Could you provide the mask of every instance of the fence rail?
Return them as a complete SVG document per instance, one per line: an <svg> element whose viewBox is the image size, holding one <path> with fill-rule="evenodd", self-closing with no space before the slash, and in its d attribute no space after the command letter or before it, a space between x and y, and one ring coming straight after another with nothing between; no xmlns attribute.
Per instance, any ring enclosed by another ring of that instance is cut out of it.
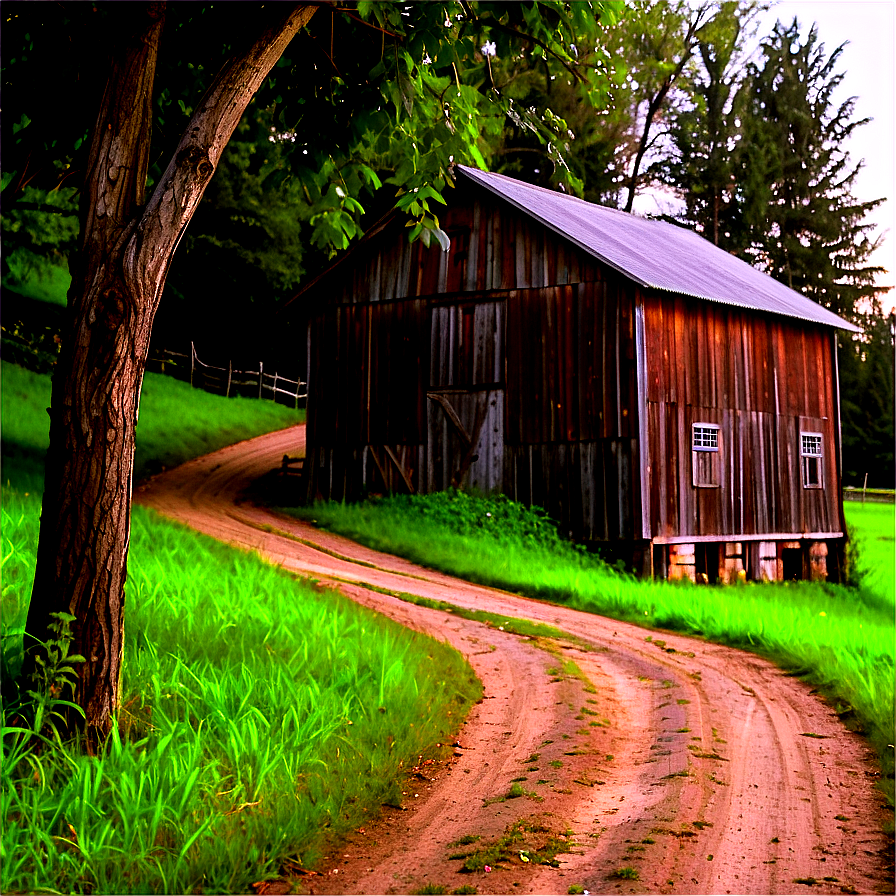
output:
<svg viewBox="0 0 896 896"><path fill-rule="evenodd" d="M244 370L234 368L231 361L226 368L208 364L200 360L195 349L195 344L191 343L189 354L178 353L167 349L156 352L150 360L160 371L190 382L191 386L226 396L239 395L256 397L260 399L269 398L274 401L286 399L295 407L299 407L299 402L307 399L307 383L283 376L276 371L272 374L264 370L263 362L259 362L258 370Z"/></svg>
<svg viewBox="0 0 896 896"><path fill-rule="evenodd" d="M860 501L864 504L866 500L873 503L896 503L896 491L889 489L861 488L860 487L844 487L843 492L844 500L851 501Z"/></svg>

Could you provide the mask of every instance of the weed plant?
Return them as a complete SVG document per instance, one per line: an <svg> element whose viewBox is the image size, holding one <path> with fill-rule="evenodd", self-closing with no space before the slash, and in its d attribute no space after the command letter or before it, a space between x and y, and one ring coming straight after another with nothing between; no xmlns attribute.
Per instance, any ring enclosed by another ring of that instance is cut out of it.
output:
<svg viewBox="0 0 896 896"><path fill-rule="evenodd" d="M680 631L763 654L789 670L802 674L832 697L837 710L868 733L881 758L886 793L893 795L894 687L893 507L877 505L857 514L854 503L846 508L861 545L860 566L866 577L857 588L805 582L721 587L641 581L610 567L577 546L565 541L541 511L529 511L503 497L485 498L454 492L430 495L383 498L352 505L329 503L289 511L367 545L470 580L648 626Z"/></svg>
<svg viewBox="0 0 896 896"><path fill-rule="evenodd" d="M252 884L291 869L312 867L332 839L355 827L382 803L401 804L404 777L457 727L481 689L468 666L448 647L404 629L340 597L135 507L131 535L121 707L113 733L98 755L88 755L54 727L54 713L65 699L75 657L68 654L63 619L42 680L26 684L34 697L23 706L9 687L21 664L21 644L34 570L40 511L41 461L45 446L49 379L3 364L4 488L2 509L2 766L0 770L0 892L143 893L248 892ZM251 401L217 399L166 378L149 378L137 438L144 460L169 441L179 447L178 460L221 443L220 431L241 413L253 419L244 431L228 430L227 440L291 423L296 415L267 402L255 418ZM208 413L195 410L207 401Z"/></svg>

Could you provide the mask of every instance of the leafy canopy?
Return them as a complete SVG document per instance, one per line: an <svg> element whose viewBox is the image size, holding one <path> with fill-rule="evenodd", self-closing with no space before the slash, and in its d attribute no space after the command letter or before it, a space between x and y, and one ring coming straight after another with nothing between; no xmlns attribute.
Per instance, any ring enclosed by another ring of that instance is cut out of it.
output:
<svg viewBox="0 0 896 896"><path fill-rule="evenodd" d="M496 80L491 56L548 61L588 88L581 96L598 107L607 96L612 66L603 45L603 32L623 11L620 1L567 3L551 0L512 3L458 2L431 3L364 2L323 5L289 47L255 97L255 110L270 121L270 135L282 144L282 156L258 173L272 189L293 179L304 200L310 243L329 252L344 248L360 233L360 219L376 190L385 183L395 188L393 200L412 219L411 237L442 239L437 213L454 161L487 167L490 142L500 133L507 115L545 140L559 145L567 124L545 108L515 108ZM4 142L7 149L4 200L20 199L29 183L49 191L62 183L77 186L83 176L86 141L92 122L83 110L95 108L102 81L105 43L114 38L112 4L31 4L12 0L4 5ZM228 53L238 49L267 13L264 5L239 3L214 4L170 3L157 68L151 180L159 176L201 96ZM570 176L571 189L581 192L581 185ZM589 48L580 59L578 47Z"/></svg>

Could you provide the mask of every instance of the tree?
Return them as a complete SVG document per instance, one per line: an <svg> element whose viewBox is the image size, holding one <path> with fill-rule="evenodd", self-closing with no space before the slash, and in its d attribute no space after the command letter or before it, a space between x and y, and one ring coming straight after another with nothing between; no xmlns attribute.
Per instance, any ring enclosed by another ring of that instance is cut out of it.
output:
<svg viewBox="0 0 896 896"><path fill-rule="evenodd" d="M597 108L584 100L583 95L589 87L577 82L560 66L552 64L552 60L521 56L511 60L499 59L493 70L502 91L520 109L546 109L563 126L560 141L545 144L543 137L534 128L518 128L510 118L506 121L493 155L493 170L542 187L567 189L592 202L614 204L618 188L615 161L618 145L626 140L632 123L629 108L617 106L608 96ZM608 70L609 82L618 89L626 74L625 67L613 65ZM584 64L591 62L591 56L576 46Z"/></svg>
<svg viewBox="0 0 896 896"><path fill-rule="evenodd" d="M742 92L743 137L737 157L738 200L746 231L745 257L766 272L834 312L850 318L881 290L873 283L882 270L868 261L879 240L872 235L873 224L863 219L884 200L859 202L851 192L862 163L851 162L845 143L850 134L868 120L853 118L855 97L835 105L833 94L845 76L835 71L843 46L827 56L813 25L805 41L801 41L799 24L796 19L787 27L778 22L762 46L763 63L751 65Z"/></svg>
<svg viewBox="0 0 896 896"><path fill-rule="evenodd" d="M839 335L839 372L841 401L842 463L844 484L861 487L866 481L870 487L893 488L896 484L896 463L894 459L894 408L896 404L894 389L894 351L896 347L896 312L884 313L877 301L854 318L863 329L862 336Z"/></svg>
<svg viewBox="0 0 896 896"><path fill-rule="evenodd" d="M778 23L762 44L762 58L737 75L737 34L708 34L700 41L701 70L680 85L689 89L688 97L673 114L671 132L674 154L654 167L665 184L677 190L686 204L680 220L783 282L864 328L862 336L839 336L843 481L861 485L867 472L873 484L893 486L893 316L884 314L876 295L883 290L874 282L881 270L868 261L878 242L864 216L882 201L858 202L851 191L861 165L850 162L845 139L865 121L853 119L854 97L835 105L832 95L845 76L835 71L842 47L827 57L813 26L804 42L796 19L789 27Z"/></svg>
<svg viewBox="0 0 896 896"><path fill-rule="evenodd" d="M758 10L757 3L724 3L725 11L699 35L693 66L678 83L679 100L670 111L668 118L669 153L652 165L650 171L662 184L675 190L684 201L684 210L677 218L717 245L728 250L743 248L741 212L737 197L735 158L742 134L740 119L742 112L736 99L744 77L743 46L745 37L751 35L750 24Z"/></svg>
<svg viewBox="0 0 896 896"><path fill-rule="evenodd" d="M308 253L303 238L305 200L297 178L280 179L290 165L282 142L272 132L271 115L252 104L232 137L177 252L174 256L154 328L153 340L158 347L188 346L192 340L205 361L225 365L231 359L239 368L263 360L268 365L271 319L279 301L295 294L308 264L320 264L317 253Z"/></svg>
<svg viewBox="0 0 896 896"><path fill-rule="evenodd" d="M718 15L727 15L732 4L723 4L718 12L710 2L702 2L695 5L683 0L672 3L637 3L638 15L627 19L620 30L622 39L637 61L637 68L633 67L628 81L629 95L635 125L628 145L623 147L624 174L622 184L626 192L624 210L631 212L635 197L644 179L642 167L656 141L653 129L658 117L667 104L671 90L682 75L696 50L701 33Z"/></svg>
<svg viewBox="0 0 896 896"><path fill-rule="evenodd" d="M153 82L165 12L160 4L127 9L111 54L111 71L94 129L81 201L81 234L69 302L69 331L54 375L41 530L27 632L38 641L46 641L52 612L69 611L75 618L75 650L88 659L79 669L78 696L89 729L104 729L118 699L134 441L140 391L153 320L170 259L215 168L223 148L256 90L294 35L314 14L314 7L282 8L244 52L225 66L207 92L149 201L143 204L148 170Z"/></svg>
<svg viewBox="0 0 896 896"><path fill-rule="evenodd" d="M52 124L39 96L31 95L32 115L26 114L27 71L35 70L41 87L60 70L40 53L40 39L66 52L67 42L97 34L99 55L109 60L105 78L84 79L103 88L80 180L80 232L62 353L54 376L41 529L32 599L27 624L29 662L47 636L51 614L62 611L74 615L72 651L83 654L76 695L92 737L105 732L118 699L134 441L140 390L153 323L172 257L246 108L267 82L264 106L273 110L276 132L288 140L298 164L294 168L309 206L310 240L318 246L341 248L359 233L360 195L381 185L378 168L398 190L397 207L412 218L411 236L443 239L433 207L448 184L451 161L485 162L478 146L483 130L496 125L506 113L495 91L468 86L461 77L483 65L480 43L496 33L521 44L532 43L575 70L577 63L569 51L571 25L597 44L602 16L612 16L611 5L547 1L522 5L478 4L217 4L210 8L189 4L76 4L73 11L46 4L4 4L9 67L4 71L4 94L15 93L12 115L22 130L6 162L13 174L7 185L13 197L73 147L69 168L78 170L78 153L87 128L68 109ZM176 78L163 86L155 82L159 65ZM283 54L299 34L303 42L289 58ZM224 39L215 23L218 15L231 28ZM85 44L75 48L75 59L84 64ZM598 80L600 73L587 68L579 76ZM73 31L63 17L70 14L79 21ZM323 24L317 34L307 28L312 19ZM153 118L160 133L151 141Z"/></svg>

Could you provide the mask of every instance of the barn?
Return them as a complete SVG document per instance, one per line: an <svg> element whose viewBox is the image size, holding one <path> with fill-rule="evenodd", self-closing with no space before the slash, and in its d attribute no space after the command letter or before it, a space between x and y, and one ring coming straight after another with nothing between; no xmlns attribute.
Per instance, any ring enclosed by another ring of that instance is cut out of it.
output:
<svg viewBox="0 0 896 896"><path fill-rule="evenodd" d="M547 510L571 537L626 559L645 575L713 582L839 577L845 532L841 490L836 331L857 328L685 228L624 213L488 172L459 166L441 226L451 239L449 249L408 242L403 220L387 217L300 294L310 308L307 443L304 483L308 499L352 500L373 492L426 493L451 487L501 493Z"/></svg>

